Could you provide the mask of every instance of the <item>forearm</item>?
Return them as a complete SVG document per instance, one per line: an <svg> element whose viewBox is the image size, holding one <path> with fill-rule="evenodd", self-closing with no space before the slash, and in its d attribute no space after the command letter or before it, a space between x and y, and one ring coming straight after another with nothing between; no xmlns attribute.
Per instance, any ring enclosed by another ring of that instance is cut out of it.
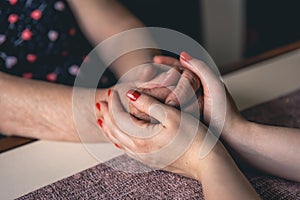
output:
<svg viewBox="0 0 300 200"><path fill-rule="evenodd" d="M84 1L72 0L68 0L68 4L69 3L80 25L89 39L96 45L102 41L113 35L129 29L140 27L144 26L140 20L135 17L127 10L115 0L92 0Z"/></svg>
<svg viewBox="0 0 300 200"><path fill-rule="evenodd" d="M35 138L54 140L75 141L79 141L79 139L73 119L72 106L72 87L49 83L33 80L29 80L8 75L0 72L0 84L1 88L0 99L0 108L1 112L0 117L0 132L9 135L16 135ZM97 132L97 129L93 129L94 124L91 123L91 132ZM89 121L96 121L92 119Z"/></svg>
<svg viewBox="0 0 300 200"><path fill-rule="evenodd" d="M143 23L120 4L116 1L112 0L90 0L86 1L68 0L69 3L83 31L89 40L95 45L97 45L104 40L118 33L135 28L144 27ZM118 77L120 77L130 69L141 64L152 62L152 58L154 54L158 53L158 51L146 49L141 49L143 50L134 51L120 57L112 63L111 68ZM137 37L129 33L125 38L115 43L113 42L105 49L101 51L101 57L109 57L115 54L120 49L130 49L130 45L136 42ZM148 44L148 38L143 33L140 37L145 37L145 44Z"/></svg>
<svg viewBox="0 0 300 200"><path fill-rule="evenodd" d="M201 161L203 163L199 166L199 170L201 167L201 176L197 179L201 182L205 199L220 199L220 197L223 199L259 199L259 196L245 177L238 168L230 156L225 149L222 144L217 144L209 155Z"/></svg>
<svg viewBox="0 0 300 200"><path fill-rule="evenodd" d="M227 143L244 159L253 166L261 170L271 174L291 180L300 181L300 148L299 150L300 142L300 130L298 129L270 126L249 122L245 122L232 131L230 135L226 140Z"/></svg>

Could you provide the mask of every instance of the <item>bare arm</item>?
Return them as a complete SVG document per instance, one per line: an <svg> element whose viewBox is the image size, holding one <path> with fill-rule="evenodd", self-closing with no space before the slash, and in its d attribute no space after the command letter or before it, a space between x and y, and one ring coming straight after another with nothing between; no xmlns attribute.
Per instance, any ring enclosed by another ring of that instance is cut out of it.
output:
<svg viewBox="0 0 300 200"><path fill-rule="evenodd" d="M300 181L300 129L287 128L263 125L255 123L249 122L242 117L238 111L229 93L226 94L227 98L226 100L222 99L213 98L213 94L220 92L220 88L225 87L211 69L204 63L187 55L186 53L181 53L181 64L195 73L201 80L202 85L204 89L204 108L209 108L218 105L222 105L226 107L226 116L220 112L216 112L214 117L218 119L225 117L225 122L224 127L216 127L223 131L221 136L226 143L237 153L251 165L265 172L294 181ZM204 111L204 117L210 115L210 109ZM209 120L205 119L207 124ZM183 57L189 58L185 60Z"/></svg>
<svg viewBox="0 0 300 200"><path fill-rule="evenodd" d="M300 130L298 129L280 127L270 126L245 121L243 122L239 122L239 124L235 124L234 128L229 132L225 132L223 137L224 137L226 141L239 155L253 166L268 173L291 180L300 181L300 148L299 150L300 142Z"/></svg>
<svg viewBox="0 0 300 200"><path fill-rule="evenodd" d="M73 141L79 141L79 140L73 119L72 106L72 87L40 81L23 79L0 72L0 86L1 90L0 97L0 108L1 112L0 117L0 132L9 135L17 135L42 139ZM99 135L99 130L96 126L96 120L93 112L89 111L87 115L89 119L86 120L90 122L88 133L90 133L92 138L93 133ZM107 92L106 90L100 90L96 92L99 99L104 98ZM94 105L86 105L94 109ZM87 92L89 91L83 88L83 92Z"/></svg>
<svg viewBox="0 0 300 200"><path fill-rule="evenodd" d="M27 80L4 74L0 72L0 82L1 86L0 103L0 131L5 134L12 135L17 135L45 139L58 140L77 141L79 140L73 120L72 105L72 87L32 80ZM144 26L141 22L114 0L90 0L86 1L74 0L70 0L69 3L79 23L87 36L95 45L112 35L129 29ZM119 77L132 67L139 64L151 61L152 55L150 51L147 50L131 53L117 60L114 66L119 66L113 70ZM87 105L86 121L86 132L92 135L87 138L92 141L93 135L99 133L99 129L96 126L96 119L93 118L94 114L90 108L95 105ZM102 96L107 95L107 91L98 90L96 95L99 102ZM84 89L83 92L91 92Z"/></svg>
<svg viewBox="0 0 300 200"><path fill-rule="evenodd" d="M199 164L197 169L201 172L201 176L197 179L201 182L205 199L223 199L260 199L258 195L249 182L239 169L230 156L224 147L220 143L215 146L213 150L205 159L201 160L202 165Z"/></svg>
<svg viewBox="0 0 300 200"><path fill-rule="evenodd" d="M115 0L90 0L86 1L68 0L68 2L77 18L78 22L81 26L85 32L86 36L96 45L102 41L113 35L126 30L133 28L142 27L144 26L141 21L134 16L126 9Z"/></svg>
<svg viewBox="0 0 300 200"><path fill-rule="evenodd" d="M127 30L144 26L142 22L133 15L125 8L121 4L114 0L92 0L84 1L72 0L68 0L69 3L76 17L79 24L89 40L95 45L97 45L102 41L108 38L113 35ZM122 75L133 67L142 64L152 62L152 58L155 53L158 53L158 51L144 49L129 53L121 57L115 61L112 65L112 69L119 78ZM110 51L116 50L116 48L120 48L120 43L117 44L107 49L108 56ZM126 39L124 42L128 41L131 39ZM153 77L151 76L147 80ZM129 44L123 44L126 45L131 45Z"/></svg>

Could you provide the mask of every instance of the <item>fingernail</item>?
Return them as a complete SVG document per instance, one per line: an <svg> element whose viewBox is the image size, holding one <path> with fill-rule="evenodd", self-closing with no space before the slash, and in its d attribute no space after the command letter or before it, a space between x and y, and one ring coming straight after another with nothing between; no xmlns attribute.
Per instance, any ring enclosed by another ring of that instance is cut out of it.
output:
<svg viewBox="0 0 300 200"><path fill-rule="evenodd" d="M109 97L111 93L111 89L109 89L108 91L108 95Z"/></svg>
<svg viewBox="0 0 300 200"><path fill-rule="evenodd" d="M114 146L121 149L123 147L120 146L116 143L114 143Z"/></svg>
<svg viewBox="0 0 300 200"><path fill-rule="evenodd" d="M127 95L127 96L130 100L135 101L138 99L141 94L140 92L133 90L129 90L126 95Z"/></svg>
<svg viewBox="0 0 300 200"><path fill-rule="evenodd" d="M102 128L103 126L103 121L100 119L97 120L97 121L100 127Z"/></svg>
<svg viewBox="0 0 300 200"><path fill-rule="evenodd" d="M96 103L96 105L95 105L98 110L100 111L100 107L101 109L100 104L101 103Z"/></svg>
<svg viewBox="0 0 300 200"><path fill-rule="evenodd" d="M173 106L177 106L176 102L172 100L171 100L167 102L167 105Z"/></svg>
<svg viewBox="0 0 300 200"><path fill-rule="evenodd" d="M188 54L189 53L183 52L180 54L180 58L185 61L188 62L193 58Z"/></svg>

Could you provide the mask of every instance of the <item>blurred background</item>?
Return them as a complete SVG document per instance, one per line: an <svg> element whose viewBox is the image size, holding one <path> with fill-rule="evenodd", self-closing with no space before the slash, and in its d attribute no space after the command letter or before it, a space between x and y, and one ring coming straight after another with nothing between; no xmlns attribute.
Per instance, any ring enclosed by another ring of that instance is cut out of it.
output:
<svg viewBox="0 0 300 200"><path fill-rule="evenodd" d="M119 0L137 16L148 26L153 26L169 28L179 31L188 35L198 41L211 55L219 67L226 66L246 58L256 56L270 50L300 40L300 28L299 24L300 14L299 10L300 4L300 0L287 0L285 1L273 0L189 0L185 1L181 0L153 0L149 1L131 0Z"/></svg>

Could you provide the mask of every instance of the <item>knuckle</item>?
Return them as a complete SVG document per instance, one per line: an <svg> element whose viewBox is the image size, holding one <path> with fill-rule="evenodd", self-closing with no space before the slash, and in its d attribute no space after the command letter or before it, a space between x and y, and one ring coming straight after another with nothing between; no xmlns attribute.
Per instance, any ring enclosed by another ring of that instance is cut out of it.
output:
<svg viewBox="0 0 300 200"><path fill-rule="evenodd" d="M155 101L154 100L154 99L147 96L144 96L145 99L144 100L146 101L142 101L142 106L143 106L147 108L148 108L152 105L153 105Z"/></svg>

